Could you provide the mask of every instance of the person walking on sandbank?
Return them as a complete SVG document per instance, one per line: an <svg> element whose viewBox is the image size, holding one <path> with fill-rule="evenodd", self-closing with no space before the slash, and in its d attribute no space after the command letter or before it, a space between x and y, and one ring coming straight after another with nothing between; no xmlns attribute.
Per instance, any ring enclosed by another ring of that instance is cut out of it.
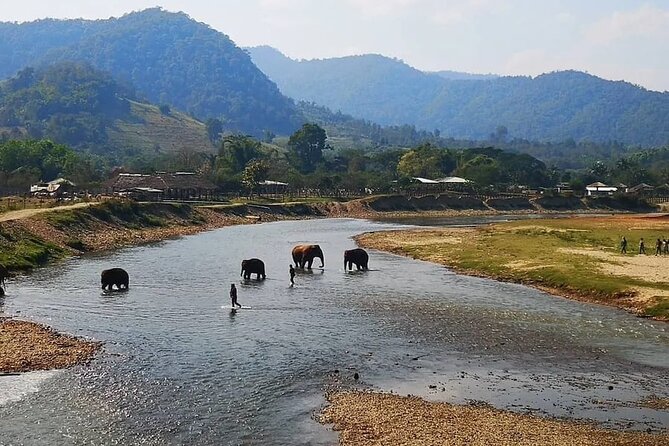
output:
<svg viewBox="0 0 669 446"><path fill-rule="evenodd" d="M639 254L646 254L645 247L644 239L642 238L640 238L639 245Z"/></svg>
<svg viewBox="0 0 669 446"><path fill-rule="evenodd" d="M294 278L296 274L296 272L292 264L290 264L289 275L290 273L290 281L292 287L294 284Z"/></svg>
<svg viewBox="0 0 669 446"><path fill-rule="evenodd" d="M626 236L623 236L620 243L620 253L622 254L626 254L627 245L627 241L625 237Z"/></svg>
<svg viewBox="0 0 669 446"><path fill-rule="evenodd" d="M662 253L662 240L659 238L657 238L656 243L655 256L661 255Z"/></svg>
<svg viewBox="0 0 669 446"><path fill-rule="evenodd" d="M231 304L232 308L238 307L240 308L243 306L238 303L237 298L237 290L235 284L233 283L230 288L230 292Z"/></svg>

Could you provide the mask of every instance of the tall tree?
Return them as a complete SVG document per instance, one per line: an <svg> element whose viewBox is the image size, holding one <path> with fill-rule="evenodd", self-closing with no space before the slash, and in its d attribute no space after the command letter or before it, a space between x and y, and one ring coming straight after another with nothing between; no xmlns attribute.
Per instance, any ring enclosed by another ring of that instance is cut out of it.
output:
<svg viewBox="0 0 669 446"><path fill-rule="evenodd" d="M258 185L261 181L266 180L269 172L269 165L267 161L263 160L259 160L251 160L246 166L242 174L242 184L249 189L250 195L256 190Z"/></svg>
<svg viewBox="0 0 669 446"><path fill-rule="evenodd" d="M306 173L314 171L318 164L322 162L323 158L323 150L329 147L326 144L327 136L325 130L316 124L310 123L306 123L289 138L288 144L293 159L301 171Z"/></svg>
<svg viewBox="0 0 669 446"><path fill-rule="evenodd" d="M249 161L262 157L261 149L261 143L251 137L243 135L228 135L223 139L219 153L219 162L222 167L226 167L235 172L240 172L245 168Z"/></svg>

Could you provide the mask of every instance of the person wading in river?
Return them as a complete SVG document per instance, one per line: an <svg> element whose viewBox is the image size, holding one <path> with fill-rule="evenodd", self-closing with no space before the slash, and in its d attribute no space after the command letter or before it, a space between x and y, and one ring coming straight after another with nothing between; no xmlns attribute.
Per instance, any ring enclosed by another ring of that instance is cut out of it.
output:
<svg viewBox="0 0 669 446"><path fill-rule="evenodd" d="M292 264L291 263L289 271L290 275L290 281L292 287L294 284L294 279L296 272Z"/></svg>
<svg viewBox="0 0 669 446"><path fill-rule="evenodd" d="M230 291L231 304L232 308L235 308L236 306L240 308L243 307L237 301L237 290L235 284L231 284Z"/></svg>

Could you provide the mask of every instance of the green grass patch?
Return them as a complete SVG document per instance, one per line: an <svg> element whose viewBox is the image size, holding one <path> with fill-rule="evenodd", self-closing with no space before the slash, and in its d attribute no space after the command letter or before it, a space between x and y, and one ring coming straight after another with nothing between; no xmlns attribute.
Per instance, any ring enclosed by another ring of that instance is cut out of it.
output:
<svg viewBox="0 0 669 446"><path fill-rule="evenodd" d="M63 249L55 245L27 234L23 234L19 237L14 237L15 242L7 243L3 243L3 248L0 252L0 262L11 270L28 270L45 265L51 261L61 259L67 256L67 252Z"/></svg>
<svg viewBox="0 0 669 446"><path fill-rule="evenodd" d="M625 259L637 255L639 238L645 238L647 255L654 254L655 240L668 233L669 225L665 228L661 220L634 220L598 218L568 218L570 219L530 220L498 224L467 232L447 231L421 231L397 234L386 238L380 232L377 246L374 234L370 235L368 246L399 251L416 258L447 264L469 273L484 275L504 280L548 287L596 299L604 303L627 305L623 300L641 288L655 290L660 294L669 290L669 283L629 276L619 273L613 274L606 268L607 264L624 265ZM659 298L646 312L649 316L669 318L669 299ZM619 241L623 234L628 240L628 254L619 254Z"/></svg>
<svg viewBox="0 0 669 446"><path fill-rule="evenodd" d="M669 319L669 299L665 297L663 298L657 298L657 303L649 308L645 309L644 315L652 317L657 317L662 318Z"/></svg>

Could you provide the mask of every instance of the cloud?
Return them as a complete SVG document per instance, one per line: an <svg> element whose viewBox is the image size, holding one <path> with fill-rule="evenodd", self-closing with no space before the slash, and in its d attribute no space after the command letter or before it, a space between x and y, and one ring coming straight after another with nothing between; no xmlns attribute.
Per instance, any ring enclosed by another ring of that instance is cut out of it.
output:
<svg viewBox="0 0 669 446"><path fill-rule="evenodd" d="M627 39L631 37L646 37L669 38L669 9L663 9L647 5L643 5L639 10L624 12L615 12L610 16L596 22L584 30L584 35L587 41L594 44L606 44Z"/></svg>

